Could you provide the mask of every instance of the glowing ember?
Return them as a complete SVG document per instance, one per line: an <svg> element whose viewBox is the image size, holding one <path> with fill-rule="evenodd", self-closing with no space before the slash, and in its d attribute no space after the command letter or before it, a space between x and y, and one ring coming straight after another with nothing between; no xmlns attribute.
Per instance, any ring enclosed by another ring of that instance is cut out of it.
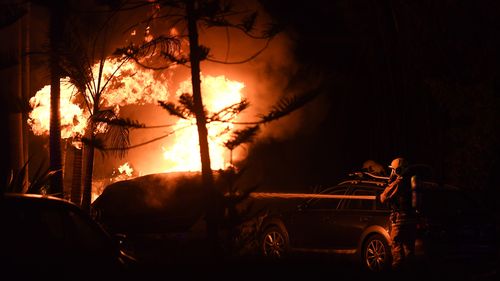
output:
<svg viewBox="0 0 500 281"><path fill-rule="evenodd" d="M123 173L127 175L129 177L133 176L132 175L133 169L130 167L128 162L126 162L126 163L120 166L119 165L118 171L123 174Z"/></svg>

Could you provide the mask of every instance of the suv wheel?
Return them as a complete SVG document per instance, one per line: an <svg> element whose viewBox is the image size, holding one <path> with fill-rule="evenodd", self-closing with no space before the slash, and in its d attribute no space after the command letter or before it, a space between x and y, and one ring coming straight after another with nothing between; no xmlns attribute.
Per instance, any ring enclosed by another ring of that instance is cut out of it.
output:
<svg viewBox="0 0 500 281"><path fill-rule="evenodd" d="M275 259L279 259L285 257L288 249L288 235L286 231L281 229L281 227L273 226L266 229L263 234L261 240L261 246L262 254L266 257Z"/></svg>
<svg viewBox="0 0 500 281"><path fill-rule="evenodd" d="M390 266L391 258L390 248L387 241L382 235L377 234L369 237L365 242L363 248L363 260L362 260L364 267L370 271L375 272L379 272L387 270Z"/></svg>

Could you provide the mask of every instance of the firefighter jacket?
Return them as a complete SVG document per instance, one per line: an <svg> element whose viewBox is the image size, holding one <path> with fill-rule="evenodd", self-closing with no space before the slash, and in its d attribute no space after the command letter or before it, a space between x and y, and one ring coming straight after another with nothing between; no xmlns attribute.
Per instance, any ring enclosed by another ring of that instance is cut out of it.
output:
<svg viewBox="0 0 500 281"><path fill-rule="evenodd" d="M414 209L412 206L412 192L411 188L410 177L403 176L399 176L387 186L380 196L381 203L388 203L391 209L391 222L395 225L401 225L413 223L416 223L416 214Z"/></svg>

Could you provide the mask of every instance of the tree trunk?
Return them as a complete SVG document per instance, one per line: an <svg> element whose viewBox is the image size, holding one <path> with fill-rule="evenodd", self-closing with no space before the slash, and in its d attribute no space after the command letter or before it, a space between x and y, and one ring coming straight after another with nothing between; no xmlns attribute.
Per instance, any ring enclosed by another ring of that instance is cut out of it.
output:
<svg viewBox="0 0 500 281"><path fill-rule="evenodd" d="M50 124L50 170L57 172L51 177L50 184L50 193L56 196L63 197L62 176L61 139L60 116L60 78L61 74L59 63L59 54L60 42L62 38L64 20L63 17L62 7L56 3L51 6L51 14L49 31L50 45L50 61L49 63L51 79L51 101Z"/></svg>
<svg viewBox="0 0 500 281"><path fill-rule="evenodd" d="M191 75L194 107L196 117L199 140L202 175L202 182L207 194L206 211L207 239L213 249L217 246L218 241L218 219L217 214L218 207L217 200L217 196L214 184L210 160L208 137L208 133L206 125L206 118L204 110L201 92L200 67L200 57L197 24L197 13L194 0L188 0L186 8L188 23L188 27L190 50Z"/></svg>
<svg viewBox="0 0 500 281"><path fill-rule="evenodd" d="M22 25L22 50L23 48L22 57L22 98L27 101L31 97L31 93L30 86L31 88L30 61L30 19L31 3L26 3L27 12L21 21ZM23 111L22 114L23 148L23 161L24 163L28 162L29 156L29 149L28 145L29 141L29 130L28 119L29 115L28 111ZM26 173L24 181L24 187L27 191L29 179L29 164L26 167Z"/></svg>
<svg viewBox="0 0 500 281"><path fill-rule="evenodd" d="M84 211L90 213L90 208L92 196L92 180L93 174L94 152L94 147L91 143L94 141L94 137L93 133L94 129L94 125L91 117L89 120L89 124L87 129L87 133L90 143L89 145L84 145L85 153L85 171L83 183L83 190L81 206Z"/></svg>
<svg viewBox="0 0 500 281"><path fill-rule="evenodd" d="M82 165L83 147L79 149L74 147L73 148L73 155L72 176L71 189L70 194L70 198L71 202L75 203L76 205L81 206L82 196Z"/></svg>

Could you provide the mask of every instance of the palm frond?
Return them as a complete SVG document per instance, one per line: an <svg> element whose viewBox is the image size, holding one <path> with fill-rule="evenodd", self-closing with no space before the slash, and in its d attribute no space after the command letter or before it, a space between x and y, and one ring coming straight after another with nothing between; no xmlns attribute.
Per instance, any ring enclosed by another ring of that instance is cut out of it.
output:
<svg viewBox="0 0 500 281"><path fill-rule="evenodd" d="M80 93L84 93L89 86L93 78L89 60L87 56L88 52L85 44L81 40L82 36L76 26L67 26L64 31L64 35L60 45L59 56L60 60L59 63L63 72L63 76L69 77L72 84L76 86Z"/></svg>
<svg viewBox="0 0 500 281"><path fill-rule="evenodd" d="M166 58L172 58L178 57L181 51L181 46L180 41L178 38L171 36L158 36L150 41L140 45L131 44L128 46L123 48L119 48L115 50L114 55L120 57L127 57L133 59L138 62L145 58L150 58L158 55L162 55ZM178 61L172 60L176 63Z"/></svg>
<svg viewBox="0 0 500 281"><path fill-rule="evenodd" d="M9 179L7 185L6 191L8 192L19 193L23 193L25 192L24 187L25 189L25 180L27 176L28 165L29 161L25 162L21 168L14 175L14 171L11 170L10 178Z"/></svg>
<svg viewBox="0 0 500 281"><path fill-rule="evenodd" d="M56 173L61 171L50 171L50 167L44 168L44 162L42 161L31 177L32 179L30 182L28 179L28 168L31 161L31 156L16 173L12 171L8 182L5 189L6 192L18 193L22 193L41 194L46 192L49 188L49 184L50 178Z"/></svg>
<svg viewBox="0 0 500 281"><path fill-rule="evenodd" d="M103 151L105 150L100 148L104 148L107 146L121 148L121 149L114 150L111 152L121 158L125 156L128 150L126 148L130 145L129 128L144 127L144 125L132 120L126 119L121 119L111 110L102 110L93 115L93 121L96 122L104 123L108 125L105 134L99 136L94 139L98 140L102 139L101 143L95 143L94 147Z"/></svg>
<svg viewBox="0 0 500 281"><path fill-rule="evenodd" d="M90 146L100 151L106 151L107 148L102 138L96 138L92 139L87 137L82 137L81 140L82 144L83 144L86 146Z"/></svg>
<svg viewBox="0 0 500 281"><path fill-rule="evenodd" d="M93 119L97 122L99 122L104 123L110 126L116 126L126 128L134 128L132 129L146 128L146 125L136 120L134 120L127 118L121 118L117 117L109 118L103 118L97 117Z"/></svg>
<svg viewBox="0 0 500 281"><path fill-rule="evenodd" d="M28 193L43 194L45 193L50 194L50 187L49 183L51 178L55 175L55 174L63 172L62 171L61 169L57 170L50 170L50 168L48 168L37 178L35 178L28 188Z"/></svg>

